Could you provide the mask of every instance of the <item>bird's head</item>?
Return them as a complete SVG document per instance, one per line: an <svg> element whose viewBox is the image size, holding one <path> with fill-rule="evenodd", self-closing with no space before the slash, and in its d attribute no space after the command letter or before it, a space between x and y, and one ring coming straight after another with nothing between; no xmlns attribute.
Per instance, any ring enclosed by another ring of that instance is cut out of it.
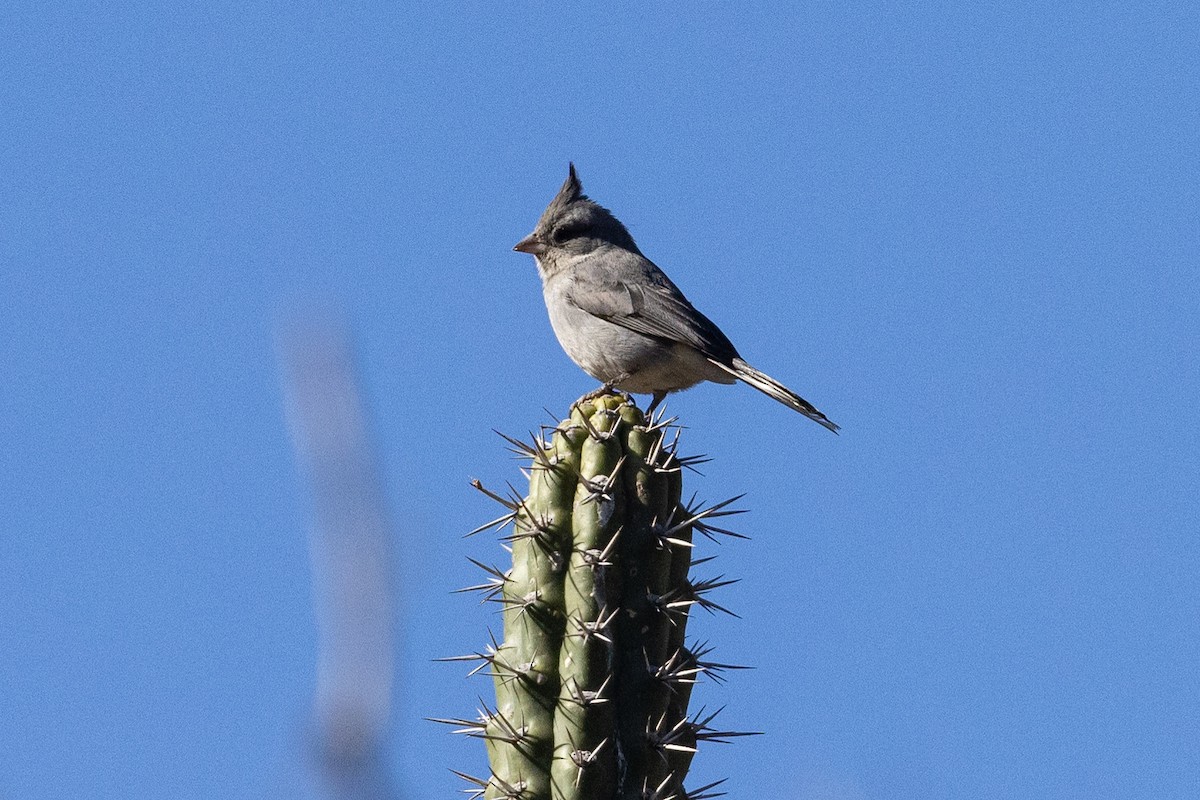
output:
<svg viewBox="0 0 1200 800"><path fill-rule="evenodd" d="M513 250L533 254L543 272L551 268L561 259L585 255L606 245L614 246L634 252L639 252L633 239L623 224L610 212L584 195L573 164L570 164L568 177L557 194L543 213L533 232L515 245Z"/></svg>

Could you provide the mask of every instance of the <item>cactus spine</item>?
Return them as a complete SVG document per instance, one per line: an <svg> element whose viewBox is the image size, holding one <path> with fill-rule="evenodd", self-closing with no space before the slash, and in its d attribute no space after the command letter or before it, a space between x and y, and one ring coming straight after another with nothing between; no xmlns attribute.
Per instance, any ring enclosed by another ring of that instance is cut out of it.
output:
<svg viewBox="0 0 1200 800"><path fill-rule="evenodd" d="M726 666L705 662L684 643L691 605L722 610L703 595L726 581L689 582L693 532L729 533L709 525L713 518L728 514L728 501L702 511L691 511L681 503L682 467L664 423L653 424L627 399L611 394L578 402L545 442L540 436L530 443L507 439L530 462L528 495L504 497L479 488L509 508L509 513L483 528L511 523L512 569L487 568L493 579L478 588L503 605L504 640L476 657L489 665L496 692L496 708L484 708L479 721L445 720L486 741L491 774L487 779L469 778L485 800L693 800L714 796L710 786L687 792L682 785L699 739L723 740L741 734L710 729L711 717L688 716L688 701L697 676Z"/></svg>

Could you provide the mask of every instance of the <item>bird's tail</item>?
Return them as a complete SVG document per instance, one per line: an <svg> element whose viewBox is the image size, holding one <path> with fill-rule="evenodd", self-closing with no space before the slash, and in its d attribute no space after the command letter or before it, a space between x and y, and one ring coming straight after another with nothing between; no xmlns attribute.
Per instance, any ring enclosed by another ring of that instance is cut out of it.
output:
<svg viewBox="0 0 1200 800"><path fill-rule="evenodd" d="M739 358L734 358L729 366L710 359L710 361L749 385L820 424L834 433L838 433L839 427L811 404L774 379L753 367Z"/></svg>

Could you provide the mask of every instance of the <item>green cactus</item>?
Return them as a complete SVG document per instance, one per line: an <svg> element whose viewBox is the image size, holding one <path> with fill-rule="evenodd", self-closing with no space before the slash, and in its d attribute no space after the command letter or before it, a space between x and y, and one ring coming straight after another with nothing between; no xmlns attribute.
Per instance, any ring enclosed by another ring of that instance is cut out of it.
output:
<svg viewBox="0 0 1200 800"><path fill-rule="evenodd" d="M737 498L697 512L681 504L682 470L690 461L676 456L668 423L649 421L627 397L607 394L576 402L569 418L553 429L548 442L537 436L531 444L505 437L530 462L528 495L504 497L474 485L509 508L509 514L477 530L511 523L512 569L485 568L493 577L479 588L503 605L504 641L478 655L495 680L496 707L483 709L479 721L439 720L461 726L461 732L485 739L491 771L488 779L466 777L485 800L698 800L713 796L712 785L686 792L682 784L699 740L724 741L741 733L711 729L712 716L688 715L688 702L696 677L730 667L705 661L683 641L692 605L724 611L704 595L729 580L689 581L693 532L730 534L711 525L712 519L735 512L725 508Z"/></svg>

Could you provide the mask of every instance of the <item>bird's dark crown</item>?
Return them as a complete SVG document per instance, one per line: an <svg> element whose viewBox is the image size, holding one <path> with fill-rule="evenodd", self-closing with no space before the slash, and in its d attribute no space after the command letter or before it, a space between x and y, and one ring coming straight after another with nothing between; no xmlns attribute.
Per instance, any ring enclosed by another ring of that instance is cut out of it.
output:
<svg viewBox="0 0 1200 800"><path fill-rule="evenodd" d="M586 241L609 243L637 253L637 246L625 226L607 209L593 201L585 195L572 162L566 180L541 217L535 230L543 242L550 247L574 249Z"/></svg>

